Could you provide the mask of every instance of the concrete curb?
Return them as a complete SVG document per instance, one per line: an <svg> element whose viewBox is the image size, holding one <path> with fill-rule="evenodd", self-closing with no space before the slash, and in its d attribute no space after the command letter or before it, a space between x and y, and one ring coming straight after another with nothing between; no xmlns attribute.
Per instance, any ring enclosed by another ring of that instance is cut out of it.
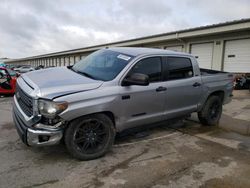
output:
<svg viewBox="0 0 250 188"><path fill-rule="evenodd" d="M250 136L250 122L245 120L233 118L231 116L224 114L222 114L220 121L218 125L219 128L226 130L231 131L244 135ZM200 124L199 120L196 113L195 113L193 114L192 115L190 119L189 117L189 120L194 121Z"/></svg>
<svg viewBox="0 0 250 188"><path fill-rule="evenodd" d="M245 120L232 118L233 117L223 114L221 118L220 122L218 126L223 129L224 129L236 132L241 134L250 136L250 122Z"/></svg>

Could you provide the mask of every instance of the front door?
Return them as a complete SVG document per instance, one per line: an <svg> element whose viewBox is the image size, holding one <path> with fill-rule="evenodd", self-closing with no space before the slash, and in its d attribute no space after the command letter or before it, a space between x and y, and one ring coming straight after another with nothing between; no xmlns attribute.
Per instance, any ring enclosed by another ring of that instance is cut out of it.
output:
<svg viewBox="0 0 250 188"><path fill-rule="evenodd" d="M163 119L164 103L164 96L166 91L163 89L161 89L163 85L162 76L162 64L161 57L150 57L139 61L131 69L128 74L136 73L140 73L145 74L149 76L150 84L147 86L139 86L135 85L131 86L121 86L120 90L120 94L121 106L120 104L121 117L120 121L123 126L122 129L124 129L139 125L145 124L149 124L157 121L161 121Z"/></svg>

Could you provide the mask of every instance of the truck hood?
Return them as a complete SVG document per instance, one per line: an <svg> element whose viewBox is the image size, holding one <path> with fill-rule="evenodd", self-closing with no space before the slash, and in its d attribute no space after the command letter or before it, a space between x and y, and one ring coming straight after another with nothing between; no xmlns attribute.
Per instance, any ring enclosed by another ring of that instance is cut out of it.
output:
<svg viewBox="0 0 250 188"><path fill-rule="evenodd" d="M51 68L40 70L34 71L21 75L21 77L29 86L35 90L36 90L37 96L43 98L51 99L62 96L62 95L66 95L74 93L79 92L96 89L102 85L103 81L95 80L89 78L72 71L66 67L54 67L56 68Z"/></svg>

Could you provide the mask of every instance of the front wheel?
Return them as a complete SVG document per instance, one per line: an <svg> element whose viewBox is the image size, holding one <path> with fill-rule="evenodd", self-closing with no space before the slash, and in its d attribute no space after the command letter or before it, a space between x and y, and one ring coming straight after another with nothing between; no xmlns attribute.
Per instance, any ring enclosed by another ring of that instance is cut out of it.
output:
<svg viewBox="0 0 250 188"><path fill-rule="evenodd" d="M89 160L101 157L112 147L114 141L115 135L115 131L113 123L110 118L103 114L96 114L82 117L72 121L69 125L65 132L65 144L68 150L72 156L81 160Z"/></svg>
<svg viewBox="0 0 250 188"><path fill-rule="evenodd" d="M214 126L212 125L217 125L220 119L222 112L222 102L220 97L216 96L212 96L208 98L208 99L204 105L201 111L199 112L198 113L198 117L200 121L203 125Z"/></svg>

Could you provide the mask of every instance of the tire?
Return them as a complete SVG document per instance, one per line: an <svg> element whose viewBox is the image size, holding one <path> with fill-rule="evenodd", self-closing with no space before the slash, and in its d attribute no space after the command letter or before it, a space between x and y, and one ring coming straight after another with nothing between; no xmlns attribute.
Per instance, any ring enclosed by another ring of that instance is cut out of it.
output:
<svg viewBox="0 0 250 188"><path fill-rule="evenodd" d="M200 112L198 112L198 117L200 121L203 125L212 126L214 126L218 124L221 117L222 111L222 101L220 97L216 96L210 96L208 99Z"/></svg>
<svg viewBox="0 0 250 188"><path fill-rule="evenodd" d="M93 115L85 116L74 120L70 123L65 131L65 136L64 138L66 147L70 154L74 157L81 160L90 160L98 158L106 154L111 148L114 142L115 134L115 130L114 125L110 118L103 114L95 114Z"/></svg>

